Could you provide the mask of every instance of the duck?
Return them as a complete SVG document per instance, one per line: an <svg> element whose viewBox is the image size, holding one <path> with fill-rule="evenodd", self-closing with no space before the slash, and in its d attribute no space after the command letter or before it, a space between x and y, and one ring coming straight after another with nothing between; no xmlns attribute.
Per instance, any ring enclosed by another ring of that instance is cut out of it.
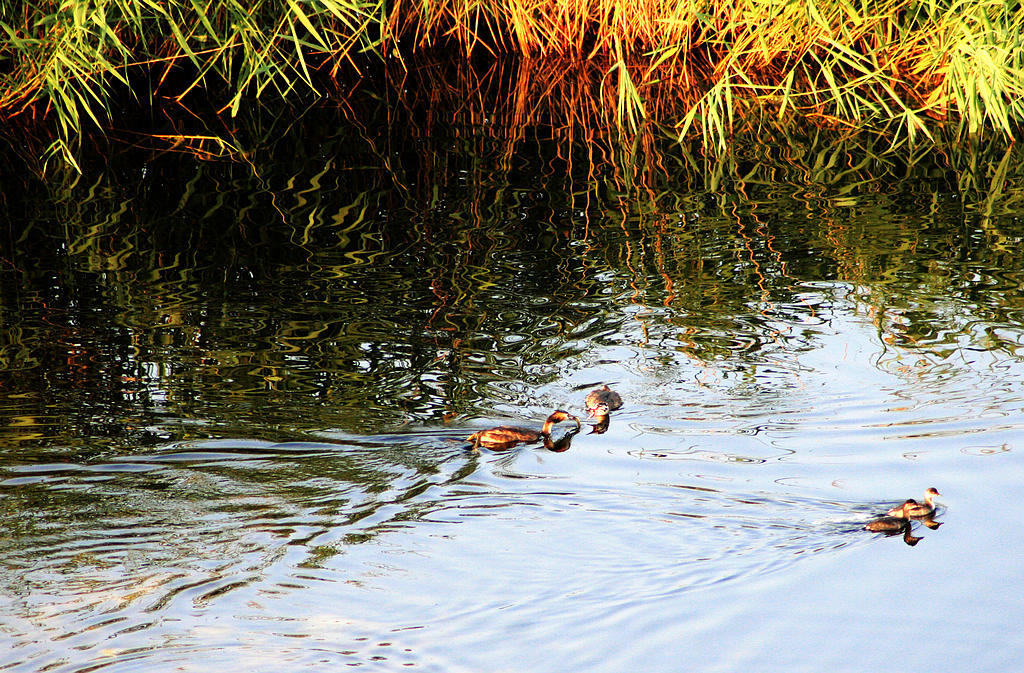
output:
<svg viewBox="0 0 1024 673"><path fill-rule="evenodd" d="M902 531L910 525L910 521L906 518L894 516L882 516L871 521L864 526L866 530L874 532L883 532L896 533Z"/></svg>
<svg viewBox="0 0 1024 673"><path fill-rule="evenodd" d="M892 515L897 511L904 511L907 517L925 517L935 513L936 509L933 501L935 496L942 496L936 488L928 488L925 492L924 502L920 503L910 498L897 508L890 509L887 514Z"/></svg>
<svg viewBox="0 0 1024 673"><path fill-rule="evenodd" d="M610 425L610 416L607 405L604 403L600 403L593 411L593 416L597 422L592 425L590 434L602 434L606 432Z"/></svg>
<svg viewBox="0 0 1024 673"><path fill-rule="evenodd" d="M907 518L910 516L909 512L914 510L920 506L916 500L912 499L908 499L899 505L899 506L891 508L886 512L886 516L890 516L902 518Z"/></svg>
<svg viewBox="0 0 1024 673"><path fill-rule="evenodd" d="M520 443L531 443L550 436L552 426L562 421L570 420L575 422L577 432L581 426L580 421L574 416L563 410L555 410L546 420L540 431L514 426L500 426L480 431L469 436L466 441L471 442L475 450L482 445L488 448L510 448Z"/></svg>
<svg viewBox="0 0 1024 673"><path fill-rule="evenodd" d="M597 422L591 426L591 434L602 434L608 430L610 423L609 405L604 402L600 402L593 408L588 410L589 415L594 418Z"/></svg>
<svg viewBox="0 0 1024 673"><path fill-rule="evenodd" d="M890 509L887 515L876 518L865 525L866 530L874 532L880 532L895 533L903 531L910 526L908 510L918 505L915 500L908 500L899 507Z"/></svg>
<svg viewBox="0 0 1024 673"><path fill-rule="evenodd" d="M613 411L622 407L622 397L605 385L590 392L585 399L585 404L589 417L596 417L595 412L604 405L603 413L606 417L609 411Z"/></svg>

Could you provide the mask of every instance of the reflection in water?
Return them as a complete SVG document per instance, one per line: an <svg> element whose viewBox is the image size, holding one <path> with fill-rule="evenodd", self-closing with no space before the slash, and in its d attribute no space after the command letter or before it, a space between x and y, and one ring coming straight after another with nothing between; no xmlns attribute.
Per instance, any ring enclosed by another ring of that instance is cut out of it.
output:
<svg viewBox="0 0 1024 673"><path fill-rule="evenodd" d="M912 529L909 522L904 531L903 536L903 541L909 546L914 546L923 538L919 536L914 536L912 533Z"/></svg>
<svg viewBox="0 0 1024 673"><path fill-rule="evenodd" d="M591 425L591 430L590 434L604 434L610 428L610 414L606 414L598 418L598 422Z"/></svg>
<svg viewBox="0 0 1024 673"><path fill-rule="evenodd" d="M903 525L900 529L893 531L884 531L886 536L892 536L902 534L903 541L909 546L914 546L923 539L923 536L916 536L912 533L914 532L913 521L905 520ZM921 521L927 526L932 529L937 529L941 524L940 522L928 521Z"/></svg>
<svg viewBox="0 0 1024 673"><path fill-rule="evenodd" d="M543 444L546 449L553 452L567 452L571 446L572 440L575 435L579 433L580 429L579 424L575 428L571 428L555 441L550 435L545 434Z"/></svg>
<svg viewBox="0 0 1024 673"><path fill-rule="evenodd" d="M751 393L773 395L787 375L799 386L800 355L808 355L842 324L861 320L877 331L877 368L914 384L947 386L946 396L969 396L1001 361L1021 356L1021 247L1002 244L1021 233L1012 219L980 223L965 236L958 202L938 193L926 219L918 207L929 176L899 192L820 207L821 218L795 221L786 214L821 205L753 184L748 193L697 194L663 185L674 197L646 212L619 213L618 202L592 202L580 218L566 194L542 192L528 177L552 169L525 151L511 173L473 169L470 185L440 178L408 156L425 183L444 185L430 202L395 205L374 171L347 171L343 178L300 151L276 182L246 176L242 167L151 162L134 193L114 183L114 171L95 190L73 187L11 230L10 263L0 266L3 324L0 358L21 398L7 406L5 437L12 441L75 443L75 437L100 437L123 446L185 438L201 424L241 430L249 419L300 432L329 426L362 433L540 405L534 392L582 365L618 362L746 388ZM457 209L480 193L495 197L475 219ZM559 261L544 273L536 273L537 256ZM959 348L977 349L967 362L951 356ZM53 266L16 264L21 259L53 260ZM334 147L351 146L352 138L337 137ZM993 383L1011 392L1011 379ZM120 193L120 203L98 195ZM125 410L134 422L118 421Z"/></svg>
<svg viewBox="0 0 1024 673"><path fill-rule="evenodd" d="M750 631L731 621L764 591L763 577L782 582L805 557L847 571L846 560L875 554L857 493L935 476L983 484L1018 461L1024 385L1024 224L1012 214L975 215L927 169L865 188L858 175L781 168L775 177L692 182L685 157L644 152L607 174L591 171L586 147L553 147L524 129L516 153L474 126L404 137L387 122L357 132L315 115L303 138L288 134L257 175L247 166L121 154L100 174L5 192L0 263L0 485L0 619L13 646L0 653L0 668L73 672L105 667L192 671L215 660L278 670L409 664L428 670L494 670L526 656L523 670L543 670L542 655L567 648L560 673L642 666L710 623L719 634ZM468 418L540 418L597 381L614 381L630 407L610 426L610 412L586 433L542 437L544 450L510 451L492 459L459 451ZM855 160L834 149L813 165L846 166ZM895 532L905 537L942 524L930 517ZM935 542L963 541L964 526L950 526ZM696 662L693 670L724 668L723 662Z"/></svg>

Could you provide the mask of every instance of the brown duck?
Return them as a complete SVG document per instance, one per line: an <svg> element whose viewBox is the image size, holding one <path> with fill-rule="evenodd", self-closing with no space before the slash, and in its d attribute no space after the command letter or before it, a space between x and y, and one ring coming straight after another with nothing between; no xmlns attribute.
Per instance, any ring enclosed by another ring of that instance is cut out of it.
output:
<svg viewBox="0 0 1024 673"><path fill-rule="evenodd" d="M590 417L597 417L597 412L601 410L606 417L610 410L611 412L622 407L622 400L621 396L606 385L592 391L585 397L585 406Z"/></svg>
<svg viewBox="0 0 1024 673"><path fill-rule="evenodd" d="M481 446L492 449L500 449L509 448L521 443L531 443L549 437L551 429L556 423L567 420L575 421L577 432L581 426L580 421L574 416L563 410L555 410L546 420L540 431L514 426L500 426L477 432L466 439L473 444L473 449L477 449Z"/></svg>
<svg viewBox="0 0 1024 673"><path fill-rule="evenodd" d="M900 506L895 508L890 509L886 516L882 516L874 519L864 526L866 530L874 532L884 532L893 533L902 531L910 525L908 510L917 505L915 500L908 500Z"/></svg>
<svg viewBox="0 0 1024 673"><path fill-rule="evenodd" d="M603 434L608 430L610 423L610 417L608 405L603 402L587 412L597 421L592 427L591 434Z"/></svg>
<svg viewBox="0 0 1024 673"><path fill-rule="evenodd" d="M941 496L937 489L933 488L928 488L925 493L924 503L920 503L912 499L906 500L903 504L898 507L890 509L887 513L889 515L896 515L896 513L902 511L906 517L925 517L935 513L936 509L933 501L936 496Z"/></svg>

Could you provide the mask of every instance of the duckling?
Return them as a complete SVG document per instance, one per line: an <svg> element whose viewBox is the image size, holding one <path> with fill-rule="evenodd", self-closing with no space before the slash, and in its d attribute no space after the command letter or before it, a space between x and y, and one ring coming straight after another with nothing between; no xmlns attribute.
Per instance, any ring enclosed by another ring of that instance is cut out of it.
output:
<svg viewBox="0 0 1024 673"><path fill-rule="evenodd" d="M917 505L916 501L908 500L899 507L889 510L886 516L879 517L871 521L865 525L865 529L874 532L880 532L895 533L903 531L910 525L908 510Z"/></svg>
<svg viewBox="0 0 1024 673"><path fill-rule="evenodd" d="M909 512L921 506L919 504L915 499L908 499L896 507L891 508L886 512L886 516L891 516L903 518L906 518L910 516Z"/></svg>
<svg viewBox="0 0 1024 673"><path fill-rule="evenodd" d="M620 395L612 390L606 385L601 388L595 389L588 394L585 399L585 404L589 417L596 417L595 411L599 408L599 405L605 405L604 413L606 416L608 412L621 408L622 404L622 399Z"/></svg>
<svg viewBox="0 0 1024 673"><path fill-rule="evenodd" d="M935 495L940 497L943 495L936 489L930 489L925 492L925 501L912 509L907 510L907 514L911 516L927 516L935 513Z"/></svg>
<svg viewBox="0 0 1024 673"><path fill-rule="evenodd" d="M936 509L933 501L935 496L941 496L937 489L930 488L925 491L924 503L919 503L912 499L908 499L904 504L899 507L891 509L887 514L892 515L898 510L903 510L908 517L925 517L935 513Z"/></svg>
<svg viewBox="0 0 1024 673"><path fill-rule="evenodd" d="M910 525L910 521L905 518L893 516L884 516L874 519L865 525L865 529L874 532L881 532L894 533L901 532Z"/></svg>
<svg viewBox="0 0 1024 673"><path fill-rule="evenodd" d="M608 404L604 402L600 402L594 407L588 410L589 415L593 417L597 422L591 426L592 428L590 434L602 434L608 430L610 423L610 417Z"/></svg>
<svg viewBox="0 0 1024 673"><path fill-rule="evenodd" d="M482 445L488 448L497 449L510 448L520 443L532 443L549 436L552 426L560 421L569 420L575 421L577 432L581 426L580 421L574 416L563 410L555 410L546 420L540 431L525 428L509 426L500 426L477 432L467 438L473 445L475 451Z"/></svg>

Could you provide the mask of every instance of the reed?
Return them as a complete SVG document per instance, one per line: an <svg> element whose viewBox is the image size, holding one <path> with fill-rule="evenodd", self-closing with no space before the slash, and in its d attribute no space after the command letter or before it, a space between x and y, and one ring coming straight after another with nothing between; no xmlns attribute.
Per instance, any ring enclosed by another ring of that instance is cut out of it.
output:
<svg viewBox="0 0 1024 673"><path fill-rule="evenodd" d="M0 112L6 118L41 112L53 118L60 134L48 150L74 162L75 150L86 120L101 128L110 120L114 103L127 95L148 105L166 102L186 105L191 93L200 91L217 100L221 110L235 114L244 102L272 95L286 98L298 90L317 91L313 73L319 70L331 75L346 67L357 69L353 54L364 51L380 53L386 27L382 0L257 1L217 0L208 3L143 0L45 0L35 3L0 0L0 28L8 39L0 48L3 73L0 77Z"/></svg>
<svg viewBox="0 0 1024 673"><path fill-rule="evenodd" d="M751 111L769 111L778 121L801 117L832 128L848 127L883 135L893 147L934 139L939 128L953 128L957 139L989 132L1013 139L1024 116L1024 5L996 0L800 0L392 0L211 0L206 3L146 0L0 0L0 28L8 38L0 47L0 113L6 118L42 114L53 120L58 132L50 150L74 162L76 144L85 126L104 127L112 117L114 103L127 94L146 104L188 105L202 92L221 111L236 115L241 106L272 96L286 99L321 90L324 82L397 57L410 68L425 51L440 48L448 59L510 54L558 68L581 63L601 64L603 113L623 130L633 133L647 121L669 125L680 140L697 136L706 148L725 149L739 120Z"/></svg>
<svg viewBox="0 0 1024 673"><path fill-rule="evenodd" d="M681 135L698 126L707 145L724 146L737 115L751 106L772 106L780 117L793 110L832 124L882 127L898 140L931 135L935 120L952 120L969 135L990 127L1011 136L1022 119L1021 97L1024 75L1021 65L1024 10L1020 4L989 0L867 0L854 4L836 0L781 2L777 0L677 0L540 0L485 3L474 0L414 3L398 1L399 31L414 34L420 45L436 44L440 34L456 41L464 50L513 51L534 56L585 59L600 55L611 60L608 76L618 76L617 122L628 127L645 116L644 102L655 84L671 83L675 96L696 87L703 95L682 114L678 127Z"/></svg>

